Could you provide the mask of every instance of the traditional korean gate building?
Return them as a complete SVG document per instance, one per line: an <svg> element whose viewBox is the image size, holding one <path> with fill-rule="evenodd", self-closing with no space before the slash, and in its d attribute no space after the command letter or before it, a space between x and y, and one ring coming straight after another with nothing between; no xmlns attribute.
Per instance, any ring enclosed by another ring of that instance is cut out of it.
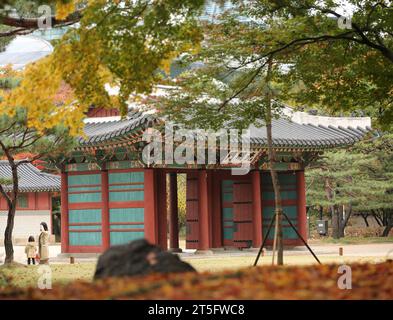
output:
<svg viewBox="0 0 393 320"><path fill-rule="evenodd" d="M187 173L186 208L187 226L186 247L190 249L206 250L227 247L247 248L260 246L268 224L274 212L274 195L267 163L266 128L251 126L251 144L253 163L248 175L231 175L228 165L156 165L149 167L140 160L143 148L142 133L148 128L157 127L162 121L152 114L133 111L123 120L112 110L94 110L85 122L85 138L80 138L78 149L63 164L61 193L62 199L62 253L98 253L113 245L125 243L135 239L144 238L168 250L167 230L169 225L169 249L178 249L177 205L176 174ZM307 238L306 206L304 168L309 162L317 157L326 149L350 145L361 139L371 130L369 118L340 118L313 116L303 112L295 112L285 108L288 118L273 120L273 140L278 159L277 167L281 184L284 210L303 237ZM295 232L284 222L284 245L302 245ZM167 206L167 186L169 191L169 213Z"/></svg>

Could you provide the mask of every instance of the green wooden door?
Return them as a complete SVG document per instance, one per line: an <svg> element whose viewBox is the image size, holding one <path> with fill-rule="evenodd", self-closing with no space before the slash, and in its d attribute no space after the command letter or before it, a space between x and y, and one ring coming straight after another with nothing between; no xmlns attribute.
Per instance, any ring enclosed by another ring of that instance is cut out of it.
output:
<svg viewBox="0 0 393 320"><path fill-rule="evenodd" d="M144 207L144 171L122 171L110 170L108 175L109 199L110 206L109 213L110 235L110 245L115 245L124 244L134 240L144 238L145 234L144 230L145 226Z"/></svg>
<svg viewBox="0 0 393 320"><path fill-rule="evenodd" d="M101 179L101 174L78 174L76 175L68 175L68 199L70 208L68 213L69 233L69 246L102 246L102 209L97 209L97 205L100 206L102 200ZM82 209L82 204L85 209Z"/></svg>
<svg viewBox="0 0 393 320"><path fill-rule="evenodd" d="M283 206L283 210L289 218L296 228L298 224L297 203L297 197L296 174L291 172L282 173L278 173L279 180L281 188L281 194ZM262 188L263 224L263 235L265 235L270 222L274 214L274 192L272 183L270 173L264 173L262 176ZM285 218L283 220L283 234L284 240L293 240L298 239L295 231L289 225ZM271 229L268 239L272 240L274 237L274 228Z"/></svg>
<svg viewBox="0 0 393 320"><path fill-rule="evenodd" d="M233 188L234 180L223 180L221 183L221 190L222 216L222 220L223 242L224 246L233 246L234 234L234 227L233 204Z"/></svg>

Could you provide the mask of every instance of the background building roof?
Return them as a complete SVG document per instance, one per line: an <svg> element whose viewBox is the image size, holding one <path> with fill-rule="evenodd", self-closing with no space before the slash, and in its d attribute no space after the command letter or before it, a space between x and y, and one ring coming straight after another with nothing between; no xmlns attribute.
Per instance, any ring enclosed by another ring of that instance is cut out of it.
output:
<svg viewBox="0 0 393 320"><path fill-rule="evenodd" d="M61 181L60 176L55 175L42 172L31 164L29 163L25 163L18 166L19 188L19 192L51 192L60 191ZM4 160L0 160L0 178L10 180L12 179L11 169L8 162ZM3 186L6 192L10 192L12 189L12 184Z"/></svg>

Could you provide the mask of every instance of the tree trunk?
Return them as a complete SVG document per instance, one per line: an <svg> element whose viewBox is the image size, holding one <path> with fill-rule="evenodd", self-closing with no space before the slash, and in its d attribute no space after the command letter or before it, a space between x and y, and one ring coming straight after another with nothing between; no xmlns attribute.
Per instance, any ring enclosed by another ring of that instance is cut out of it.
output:
<svg viewBox="0 0 393 320"><path fill-rule="evenodd" d="M11 264L14 260L14 252L12 240L12 231L13 233L15 215L17 203L18 192L19 186L18 187L19 181L17 173L17 166L14 161L14 159L9 159L9 163L11 167L13 187L13 190L11 194L10 201L8 204L8 210L7 223L4 235L4 243L6 255L5 260L5 264Z"/></svg>
<svg viewBox="0 0 393 320"><path fill-rule="evenodd" d="M340 227L340 233L341 237L345 237L345 229L352 214L352 206L353 205L349 204L347 210L345 217L344 219L344 212L345 206L342 206L341 213L341 218L342 216Z"/></svg>
<svg viewBox="0 0 393 320"><path fill-rule="evenodd" d="M390 232L393 227L393 223L389 224L391 225L386 226L384 230L383 229L382 237L388 237L388 236Z"/></svg>
<svg viewBox="0 0 393 320"><path fill-rule="evenodd" d="M339 225L339 238L345 237L344 236L344 207L343 205L339 205L338 207Z"/></svg>
<svg viewBox="0 0 393 320"><path fill-rule="evenodd" d="M383 226L382 219L380 218L378 213L373 210L372 209L373 216L375 220L379 226Z"/></svg>
<svg viewBox="0 0 393 320"><path fill-rule="evenodd" d="M388 222L388 218L389 214L385 211L387 210L383 210L382 215L382 224L383 226L387 226L389 224Z"/></svg>
<svg viewBox="0 0 393 320"><path fill-rule="evenodd" d="M368 215L366 212L365 214L361 213L361 215L365 223L366 227L369 227L369 224L367 218L368 220Z"/></svg>
<svg viewBox="0 0 393 320"><path fill-rule="evenodd" d="M352 214L352 207L350 204L348 207L348 211L344 219L344 206L340 205L334 205L332 209L333 210L332 215L332 228L333 230L332 235L334 239L339 239L345 236L345 229Z"/></svg>
<svg viewBox="0 0 393 320"><path fill-rule="evenodd" d="M381 236L383 237L387 237L388 236L390 232L393 227L393 212L389 211L391 212L387 212L386 217L387 223L384 230L383 231Z"/></svg>
<svg viewBox="0 0 393 320"><path fill-rule="evenodd" d="M332 237L335 239L339 239L340 237L340 226L339 215L339 211L336 205L332 205L334 206L331 206L332 218Z"/></svg>
<svg viewBox="0 0 393 320"><path fill-rule="evenodd" d="M277 265L283 265L283 243L282 220L282 202L280 190L280 185L277 172L274 167L275 162L276 158L275 155L275 151L273 147L272 134L272 112L271 108L272 98L271 90L269 86L271 81L272 73L273 61L269 57L267 75L266 79L267 91L267 100L265 120L266 122L267 137L268 151L270 171L275 198L275 207L276 217L275 234L274 243L277 247ZM274 255L273 257L273 263L274 261Z"/></svg>
<svg viewBox="0 0 393 320"><path fill-rule="evenodd" d="M12 204L8 211L7 223L4 235L4 243L6 256L5 259L5 264L11 264L14 260L14 252L12 240L12 233L14 226L14 220L16 209L16 204Z"/></svg>
<svg viewBox="0 0 393 320"><path fill-rule="evenodd" d="M339 226L339 238L345 237L344 236L344 208L341 204L338 208Z"/></svg>

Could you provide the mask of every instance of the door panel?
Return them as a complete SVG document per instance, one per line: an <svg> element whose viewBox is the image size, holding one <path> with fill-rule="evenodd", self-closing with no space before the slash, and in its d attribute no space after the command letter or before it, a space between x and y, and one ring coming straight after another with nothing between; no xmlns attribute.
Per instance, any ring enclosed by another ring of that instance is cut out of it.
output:
<svg viewBox="0 0 393 320"><path fill-rule="evenodd" d="M198 249L199 231L198 196L198 180L196 176L191 174L187 174L186 199L186 249Z"/></svg>
<svg viewBox="0 0 393 320"><path fill-rule="evenodd" d="M252 198L253 194L252 189L252 183L248 179L243 181L235 181L233 185L233 205L234 227L234 246L241 248L247 248L252 246L253 234L252 222L253 208Z"/></svg>
<svg viewBox="0 0 393 320"><path fill-rule="evenodd" d="M221 183L221 190L222 212L222 219L223 241L223 246L233 246L234 231L233 202L233 180L223 180Z"/></svg>
<svg viewBox="0 0 393 320"><path fill-rule="evenodd" d="M297 195L296 175L292 172L279 172L278 176L281 188L281 195L283 206L283 210L294 226L298 229L297 209L298 193ZM262 177L263 185L262 183L263 215L263 234L267 234L267 229L275 210L274 197L274 192L270 174L265 172ZM283 236L284 242L298 239L296 232L292 229L286 219L283 217ZM273 241L274 237L274 224L269 234L268 239Z"/></svg>

